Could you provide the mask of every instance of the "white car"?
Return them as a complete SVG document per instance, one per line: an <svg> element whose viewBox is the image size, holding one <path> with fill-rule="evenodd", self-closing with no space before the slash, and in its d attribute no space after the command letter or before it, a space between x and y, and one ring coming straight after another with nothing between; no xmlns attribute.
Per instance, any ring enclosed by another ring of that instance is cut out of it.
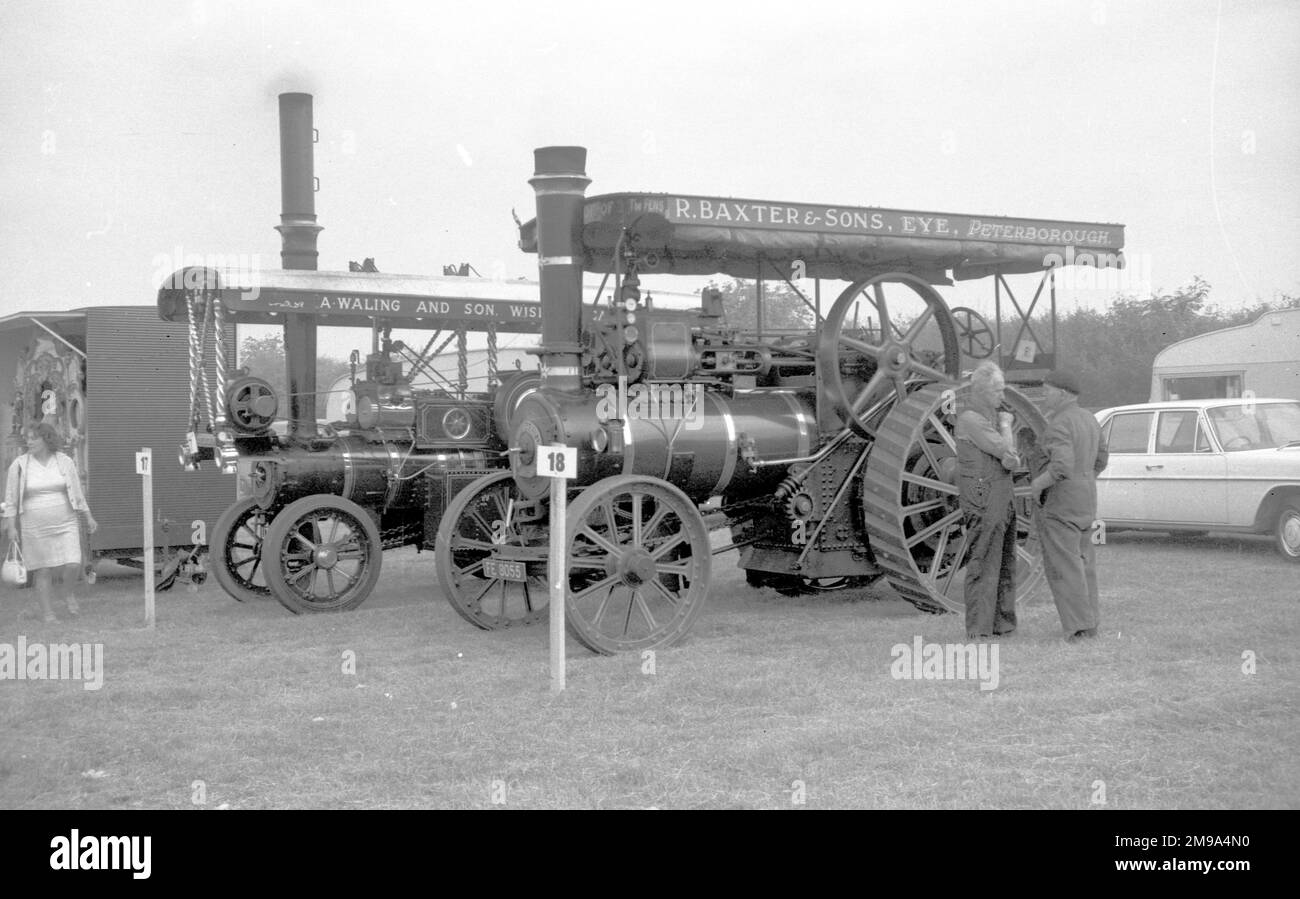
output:
<svg viewBox="0 0 1300 899"><path fill-rule="evenodd" d="M1105 409L1096 414L1109 455L1108 467L1098 476L1098 515L1112 531L1132 529L1203 533L1210 531L1272 534L1283 557L1300 563L1300 400L1239 398L1159 402Z"/></svg>

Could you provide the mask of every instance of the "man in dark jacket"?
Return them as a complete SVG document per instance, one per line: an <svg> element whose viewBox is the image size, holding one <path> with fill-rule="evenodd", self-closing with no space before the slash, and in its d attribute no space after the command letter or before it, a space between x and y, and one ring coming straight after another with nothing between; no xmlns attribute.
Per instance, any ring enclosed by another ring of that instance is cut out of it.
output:
<svg viewBox="0 0 1300 899"><path fill-rule="evenodd" d="M1101 442L1100 430L1093 415L1078 406L1079 383L1077 377L1068 371L1056 371L1046 376L1044 406L1050 423L1042 446L1047 458L1046 468L1033 479L1032 486L1041 503L1037 519L1047 577L1068 642L1096 637L1100 621L1099 602L1092 532L1097 510L1096 474L1105 469L1109 457Z"/></svg>

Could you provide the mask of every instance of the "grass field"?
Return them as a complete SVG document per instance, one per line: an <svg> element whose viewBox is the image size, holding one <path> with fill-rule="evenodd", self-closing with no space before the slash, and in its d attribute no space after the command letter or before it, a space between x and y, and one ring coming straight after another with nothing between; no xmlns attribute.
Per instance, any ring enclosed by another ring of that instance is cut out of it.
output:
<svg viewBox="0 0 1300 899"><path fill-rule="evenodd" d="M1020 630L999 645L999 685L983 692L974 680L904 680L891 677L893 645L965 641L958 617L923 615L882 588L792 599L747 587L731 553L716 558L711 604L685 641L652 657L596 657L570 642L568 691L548 693L546 628L490 633L476 630L451 611L435 583L431 553L390 552L376 593L356 613L294 618L272 600L240 605L214 584L159 594L157 629L143 631L143 585L137 574L107 564L82 598L82 617L56 625L18 619L30 591L0 592L0 642L103 642L105 676L98 692L71 681L0 681L0 808L405 808L409 807L520 808L947 808L960 807L1251 808L1300 806L1300 568L1282 561L1264 540L1115 535L1100 551L1103 627L1099 641L1067 646L1045 587L1021 609ZM1243 653L1253 653L1255 673L1243 673ZM355 676L343 669L355 653Z"/></svg>

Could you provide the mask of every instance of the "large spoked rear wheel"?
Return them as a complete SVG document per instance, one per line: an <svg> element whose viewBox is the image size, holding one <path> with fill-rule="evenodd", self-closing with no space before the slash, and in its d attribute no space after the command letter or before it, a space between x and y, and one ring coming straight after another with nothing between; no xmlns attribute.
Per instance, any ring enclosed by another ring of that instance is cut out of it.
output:
<svg viewBox="0 0 1300 899"><path fill-rule="evenodd" d="M868 460L863 492L865 519L872 549L897 593L927 612L965 611L964 581L970 541L958 500L955 422L970 387L968 382L955 389L934 383L915 391L886 415ZM1044 577L1041 548L1032 518L1033 497L1025 480L1014 491L1017 531L1017 603L1024 602ZM1027 397L1010 388L1005 392L1006 402L1015 412L1015 430L1023 455L1046 434L1046 420Z"/></svg>
<svg viewBox="0 0 1300 899"><path fill-rule="evenodd" d="M620 474L587 487L569 506L566 521L567 538L566 619L575 638L592 650L606 654L647 649L672 644L685 636L703 608L709 585L711 553L707 527L695 503L674 485L651 477Z"/></svg>
<svg viewBox="0 0 1300 899"><path fill-rule="evenodd" d="M218 519L213 530L211 545L214 556L213 571L220 586L239 602L269 598L272 594L262 570L262 547L270 515L252 499L248 498L232 504Z"/></svg>
<svg viewBox="0 0 1300 899"><path fill-rule="evenodd" d="M295 614L334 611L351 611L368 597L379 577L382 554L382 544L378 529L370 514L360 506L345 498L332 495L310 495L289 504L272 520L263 545L263 567L270 590L283 605Z"/></svg>
<svg viewBox="0 0 1300 899"><path fill-rule="evenodd" d="M525 520L524 507L534 507L519 493L510 470L485 475L462 489L448 506L439 526L435 544L435 561L440 585L457 614L486 631L536 623L548 615L549 592L545 571L548 548L545 518ZM517 573L521 565L525 574L521 580L507 575L512 567Z"/></svg>

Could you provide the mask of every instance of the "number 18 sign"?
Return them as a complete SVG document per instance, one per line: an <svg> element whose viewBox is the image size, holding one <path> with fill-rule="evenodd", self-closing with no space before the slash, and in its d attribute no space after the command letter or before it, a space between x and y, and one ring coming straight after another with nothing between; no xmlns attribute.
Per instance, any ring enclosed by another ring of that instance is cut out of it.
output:
<svg viewBox="0 0 1300 899"><path fill-rule="evenodd" d="M536 470L536 476L568 479L576 478L577 461L577 448L558 445L543 446L537 447Z"/></svg>
<svg viewBox="0 0 1300 899"><path fill-rule="evenodd" d="M549 615L551 692L560 692L565 689L566 667L565 632L564 628L567 591L567 541L565 532L567 492L565 480L576 478L577 460L576 448L557 444L535 448L536 476L550 477L550 545L548 553L548 574L550 605Z"/></svg>

